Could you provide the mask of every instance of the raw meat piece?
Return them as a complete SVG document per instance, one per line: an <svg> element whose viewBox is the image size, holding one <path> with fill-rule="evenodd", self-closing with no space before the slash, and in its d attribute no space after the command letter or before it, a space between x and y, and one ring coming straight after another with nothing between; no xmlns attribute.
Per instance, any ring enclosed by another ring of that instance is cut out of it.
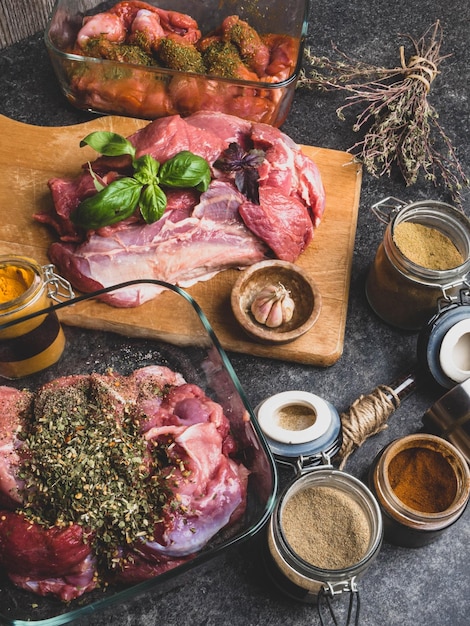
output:
<svg viewBox="0 0 470 626"><path fill-rule="evenodd" d="M18 435L30 417L32 396L29 392L17 390L7 386L0 386L0 508L14 509L22 500L19 490L22 486L22 482L17 475L20 461L19 449L21 445Z"/></svg>
<svg viewBox="0 0 470 626"><path fill-rule="evenodd" d="M211 166L213 179L209 189L199 196L195 190L169 190L167 209L161 220L147 226L137 214L115 225L84 233L76 230L69 217L81 200L91 193L91 176L85 170L75 181L56 179L49 181L56 211L55 215L35 216L38 220L55 227L62 240L51 245L48 255L59 271L79 291L89 292L130 280L153 279L185 287L210 278L224 269L246 267L271 256L295 262L311 241L315 227L319 226L325 207L325 195L318 169L314 162L302 153L299 146L288 136L276 128L222 113L202 111L184 119L177 115L159 119L139 130L128 138L136 146L137 155L150 154L161 163L183 150L189 150L205 158ZM227 147L235 141L245 150L258 149L265 151L265 160L259 168L260 206L253 205L235 188L234 173L216 170L213 165ZM141 284L102 296L103 300L117 307L133 307L152 299L162 291L161 286ZM129 159L120 157L99 157L92 166L105 183L129 172Z"/></svg>
<svg viewBox="0 0 470 626"><path fill-rule="evenodd" d="M199 281L209 279L221 270L233 267L245 267L265 258L267 251L265 244L248 229L239 218L235 219L231 209L225 217L213 209L213 203L208 200L215 195L212 186L201 197L201 202L194 210L195 217L184 218L173 222L173 211L167 211L160 220L151 225L133 224L106 237L92 234L86 242L78 246L58 242L51 245L48 255L64 277L71 281L77 289L87 292L116 284L124 280L145 279L155 279L187 287ZM113 292L101 298L110 304L122 307L136 306L154 297L163 290L161 286L146 284ZM225 185L228 208L232 197L239 198L238 191ZM217 197L221 190L221 183L214 182ZM207 208L209 216L205 215Z"/></svg>
<svg viewBox="0 0 470 626"><path fill-rule="evenodd" d="M235 116L213 111L200 111L184 119L186 123L203 131L216 135L222 142L223 147L221 151L227 147L230 143L234 142L239 144L246 149L249 147L247 143L251 133L252 123L244 119Z"/></svg>
<svg viewBox="0 0 470 626"><path fill-rule="evenodd" d="M202 130L192 125L179 116L171 116L154 121L136 132L128 138L136 148L136 157L149 154L160 162L164 162L184 150L188 150L206 159L209 164L213 163L225 147L225 142L210 130Z"/></svg>
<svg viewBox="0 0 470 626"><path fill-rule="evenodd" d="M99 552L95 552L95 534L99 544L99 526L82 527L61 508L60 515L65 521L43 525L22 514L21 501L14 502L15 510L0 510L0 566L15 585L40 595L52 595L66 601L76 598L104 582L134 583L162 573L192 558L221 529L239 519L246 507L248 470L232 458L237 447L230 431L230 424L220 405L207 396L199 386L187 383L181 375L164 366L147 366L125 376L115 373L65 376L47 383L33 394L0 386L0 406L2 413L0 441L6 440L7 448L0 448L0 462L9 462L10 445L20 423L28 434L28 425L22 422L24 406L30 420L55 415L59 397L63 412L67 406L83 406L89 419L88 427L110 419L122 424L131 419L146 446L139 462L139 473L145 468L144 478L138 477L139 499L146 496L145 480L150 476L161 482L169 496L160 509L151 540L138 538L117 547L117 564L105 569ZM28 439L26 435L23 446L24 459L28 452ZM74 452L80 458L79 444L73 440ZM67 475L65 465L60 468Z"/></svg>
<svg viewBox="0 0 470 626"><path fill-rule="evenodd" d="M68 601L96 588L95 565L90 546L84 541L82 528L76 524L62 528L54 526L48 529L36 523L32 523L22 515L11 511L0 511L0 562L15 585L41 595L53 594L63 600Z"/></svg>
<svg viewBox="0 0 470 626"><path fill-rule="evenodd" d="M301 152L300 147L287 135L276 128L268 125L259 123L253 125L252 138L255 148L266 150L266 160L260 168L261 185L277 187L287 195L297 197L305 204L306 208L310 211L314 227L319 225L325 208L326 198L319 170L315 163Z"/></svg>
<svg viewBox="0 0 470 626"><path fill-rule="evenodd" d="M230 522L235 512L244 509L248 472L223 454L223 439L215 424L210 421L193 424L187 427L153 428L145 434L149 441L163 439L169 435L176 446L172 450L175 459L181 459L184 464L184 473L173 467L171 471L172 480L177 483L178 500L182 505L177 511L169 510L163 522L156 525L154 531L155 541L146 543L146 550L172 557L183 557L199 551L209 539ZM189 469L189 478L184 477Z"/></svg>
<svg viewBox="0 0 470 626"><path fill-rule="evenodd" d="M239 210L241 216L248 228L268 244L278 258L293 263L306 248L312 239L313 235L313 225L304 204L293 196L286 196L278 188L263 186L260 190L260 205L247 201L240 205Z"/></svg>

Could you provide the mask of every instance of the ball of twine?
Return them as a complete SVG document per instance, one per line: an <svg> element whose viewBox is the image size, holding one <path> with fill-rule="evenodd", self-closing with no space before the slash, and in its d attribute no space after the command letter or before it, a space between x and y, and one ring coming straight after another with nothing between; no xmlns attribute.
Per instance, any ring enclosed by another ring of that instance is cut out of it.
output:
<svg viewBox="0 0 470 626"><path fill-rule="evenodd" d="M350 407L348 411L340 415L343 434L343 440L341 448L336 457L341 460L340 468L343 468L350 454L364 443L367 438L387 428L386 420L400 406L400 399L391 387L384 385L379 385L374 391L365 396L360 396Z"/></svg>

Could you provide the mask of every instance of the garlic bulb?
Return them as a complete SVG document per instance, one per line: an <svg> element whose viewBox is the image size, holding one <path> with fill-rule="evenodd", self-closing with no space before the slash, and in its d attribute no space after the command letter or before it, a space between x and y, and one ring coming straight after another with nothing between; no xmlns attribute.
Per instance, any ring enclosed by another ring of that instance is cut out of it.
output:
<svg viewBox="0 0 470 626"><path fill-rule="evenodd" d="M276 328L291 320L293 316L295 305L290 293L281 283L265 286L256 296L251 305L251 311L256 321L271 328Z"/></svg>

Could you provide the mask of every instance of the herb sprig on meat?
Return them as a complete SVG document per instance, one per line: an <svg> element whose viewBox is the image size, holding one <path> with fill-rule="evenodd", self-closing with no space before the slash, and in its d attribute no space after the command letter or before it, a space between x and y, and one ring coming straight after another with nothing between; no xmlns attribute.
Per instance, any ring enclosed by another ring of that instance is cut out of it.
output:
<svg viewBox="0 0 470 626"><path fill-rule="evenodd" d="M234 181L237 189L253 203L259 204L259 173L258 168L263 162L265 158L265 151L257 149L252 149L246 152L243 149L237 142L231 142L228 147L214 163L214 168L226 173L231 172L235 172Z"/></svg>
<svg viewBox="0 0 470 626"><path fill-rule="evenodd" d="M114 224L132 216L138 207L145 222L150 224L161 218L167 205L167 198L163 187L195 188L200 191L207 191L211 178L210 166L205 159L187 150L182 151L167 161L161 164L148 154L136 158L136 149L129 140L116 133L105 131L96 131L85 137L80 143L81 147L88 145L104 156L118 156L127 155L131 157L133 176L119 178L106 185L102 183L90 167L97 193L83 200L72 214L71 219L77 226L87 229L95 229Z"/></svg>

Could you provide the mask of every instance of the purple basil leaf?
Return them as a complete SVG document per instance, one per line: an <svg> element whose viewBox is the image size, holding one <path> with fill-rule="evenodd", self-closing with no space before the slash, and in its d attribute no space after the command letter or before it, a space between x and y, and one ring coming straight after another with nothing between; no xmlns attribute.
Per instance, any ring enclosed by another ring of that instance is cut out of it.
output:
<svg viewBox="0 0 470 626"><path fill-rule="evenodd" d="M259 187L258 182L259 176L257 170L250 168L239 170L235 175L235 184L237 188L242 194L246 196L248 200L255 204L259 204Z"/></svg>
<svg viewBox="0 0 470 626"><path fill-rule="evenodd" d="M232 142L228 147L214 163L213 166L223 172L235 172L235 184L238 190L248 198L253 203L259 204L259 177L258 168L263 162L265 158L265 152L262 150L252 149L246 153L238 143Z"/></svg>

